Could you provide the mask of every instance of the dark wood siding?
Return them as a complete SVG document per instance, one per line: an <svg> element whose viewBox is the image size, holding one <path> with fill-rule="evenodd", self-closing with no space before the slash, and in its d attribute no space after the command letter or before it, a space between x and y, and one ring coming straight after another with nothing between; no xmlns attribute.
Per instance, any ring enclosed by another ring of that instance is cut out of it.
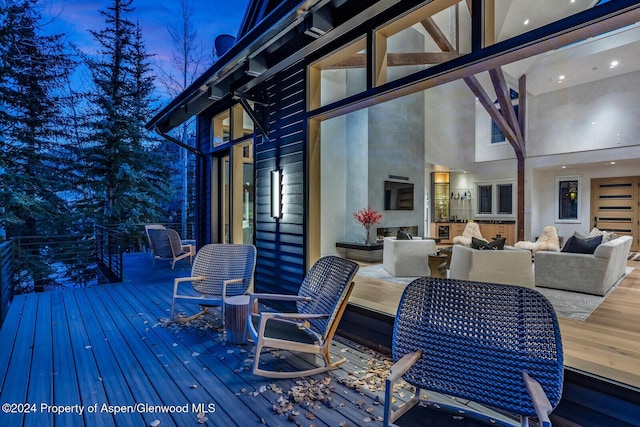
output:
<svg viewBox="0 0 640 427"><path fill-rule="evenodd" d="M304 96L305 76L303 64L296 64L265 83L260 91L270 104L262 111L269 134L268 141L260 136L256 138L256 163L255 167L256 179L256 244L258 251L255 285L257 291L296 294L306 272L305 257L305 140L305 100ZM270 216L270 172L278 168L282 170L283 204L283 217L276 220Z"/></svg>
<svg viewBox="0 0 640 427"><path fill-rule="evenodd" d="M203 154L196 161L196 191L198 220L196 226L196 237L199 248L205 244L212 243L211 238L212 232L211 228L212 208L212 187L211 189L212 160L210 144L211 122L212 115L207 114L198 116L197 123L197 132L196 136L198 148Z"/></svg>

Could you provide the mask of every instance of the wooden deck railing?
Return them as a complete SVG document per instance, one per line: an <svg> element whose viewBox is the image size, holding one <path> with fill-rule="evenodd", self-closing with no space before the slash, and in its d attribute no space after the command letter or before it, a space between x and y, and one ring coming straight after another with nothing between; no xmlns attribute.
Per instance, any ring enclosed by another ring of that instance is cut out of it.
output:
<svg viewBox="0 0 640 427"><path fill-rule="evenodd" d="M22 236L12 237L15 271L13 291L17 294L28 292L39 292L67 287L85 287L97 283L96 252L95 237L91 234L80 234L76 235Z"/></svg>
<svg viewBox="0 0 640 427"><path fill-rule="evenodd" d="M95 235L96 259L99 271L101 272L101 277L105 280L100 280L101 284L104 281L108 283L118 282L122 281L123 249L123 233L113 229L102 226L96 225L94 233Z"/></svg>
<svg viewBox="0 0 640 427"><path fill-rule="evenodd" d="M123 252L145 252L149 250L143 223L132 226L127 230L119 226L95 226L93 234L62 235L52 236L16 236L0 244L0 325L14 294L38 292L66 287L85 287L101 283L121 282L123 275ZM195 227L191 222L187 227L187 232L183 239L193 239ZM165 223L166 228L181 229L180 223Z"/></svg>
<svg viewBox="0 0 640 427"><path fill-rule="evenodd" d="M13 246L11 241L8 241L0 243L0 326L1 326L7 313L12 296L14 268Z"/></svg>

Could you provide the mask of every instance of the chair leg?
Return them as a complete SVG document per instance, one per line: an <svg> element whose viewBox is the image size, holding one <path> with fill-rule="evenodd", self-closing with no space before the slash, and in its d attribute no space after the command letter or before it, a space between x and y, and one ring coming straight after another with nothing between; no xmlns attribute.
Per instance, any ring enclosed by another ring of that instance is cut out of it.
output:
<svg viewBox="0 0 640 427"><path fill-rule="evenodd" d="M172 312L172 320L176 322L188 322L200 317L205 314L209 311L209 307L205 306L204 306L202 310L199 312L193 315L185 317L174 318L173 315L173 309Z"/></svg>
<svg viewBox="0 0 640 427"><path fill-rule="evenodd" d="M334 369L345 363L348 359L344 358L332 363L330 359L329 349L330 343L327 343L322 352L318 353L308 353L311 354L321 354L325 366L313 368L306 370L285 372L287 371L271 371L259 368L259 358L263 348L263 346L259 339L255 346L254 355L254 361L253 374L273 378L296 378L309 376L329 371Z"/></svg>

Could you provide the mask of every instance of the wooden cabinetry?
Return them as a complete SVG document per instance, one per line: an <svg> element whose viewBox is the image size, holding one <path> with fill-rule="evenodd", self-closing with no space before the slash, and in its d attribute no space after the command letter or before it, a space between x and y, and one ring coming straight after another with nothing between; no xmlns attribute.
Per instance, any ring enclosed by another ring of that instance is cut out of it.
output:
<svg viewBox="0 0 640 427"><path fill-rule="evenodd" d="M515 242L515 224L493 223L488 224L479 224L481 233L486 239L491 240L499 236L506 238L506 245L513 245Z"/></svg>
<svg viewBox="0 0 640 427"><path fill-rule="evenodd" d="M511 223L478 223L479 225L481 234L490 241L494 238L499 236L507 238L505 244L510 245L514 245L516 236L515 233L515 224ZM467 223L437 222L432 229L431 236L441 239L441 244L453 244L453 237L462 235Z"/></svg>

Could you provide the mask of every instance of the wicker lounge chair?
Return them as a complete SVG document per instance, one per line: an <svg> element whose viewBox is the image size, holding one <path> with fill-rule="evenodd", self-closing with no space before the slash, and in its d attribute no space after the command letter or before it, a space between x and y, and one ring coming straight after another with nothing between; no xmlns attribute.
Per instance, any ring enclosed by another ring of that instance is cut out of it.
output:
<svg viewBox="0 0 640 427"><path fill-rule="evenodd" d="M299 290L298 295L251 294L249 307L253 309L247 318L247 326L255 344L255 355L253 373L259 375L278 378L291 378L307 376L333 369L346 361L346 359L331 362L329 353L331 342L343 313L354 285L353 279L359 267L355 262L335 256L326 256L317 261L308 272ZM268 370L260 368L260 354L263 348L272 348L321 355L324 361L324 366L298 371L285 372ZM257 312L259 300L295 301L298 311L295 313Z"/></svg>
<svg viewBox="0 0 640 427"><path fill-rule="evenodd" d="M171 313L171 319L178 321L190 321L206 313L210 306L221 306L221 323L224 324L224 301L226 297L246 294L253 283L256 259L256 249L254 245L234 244L209 244L204 246L199 250L193 263L191 277L178 278L174 279L174 289ZM191 316L179 318L175 316L177 301L184 301L198 304L203 307L202 311ZM180 283L189 282L198 295L180 293Z"/></svg>
<svg viewBox="0 0 640 427"><path fill-rule="evenodd" d="M154 267L157 259L169 260L173 262L171 268L173 270L176 262L182 259L189 258L190 264L195 253L195 245L183 244L177 231L165 228L148 228L147 232L154 257L153 263Z"/></svg>
<svg viewBox="0 0 640 427"><path fill-rule="evenodd" d="M528 425L528 417L537 417L541 426L551 426L548 416L560 401L563 382L563 360L561 339L555 311L547 300L535 290L516 286L437 278L418 278L408 285L403 294L395 321L393 341L393 364L386 386L384 426L394 425L401 418L417 416L427 403L423 398L423 392L428 390L471 401L520 416L523 427ZM400 377L417 388L415 398L392 412L392 397L394 384ZM500 421L469 410L465 412L455 405L449 406L438 402L439 408L453 410L456 416L483 421L496 425L503 425Z"/></svg>

